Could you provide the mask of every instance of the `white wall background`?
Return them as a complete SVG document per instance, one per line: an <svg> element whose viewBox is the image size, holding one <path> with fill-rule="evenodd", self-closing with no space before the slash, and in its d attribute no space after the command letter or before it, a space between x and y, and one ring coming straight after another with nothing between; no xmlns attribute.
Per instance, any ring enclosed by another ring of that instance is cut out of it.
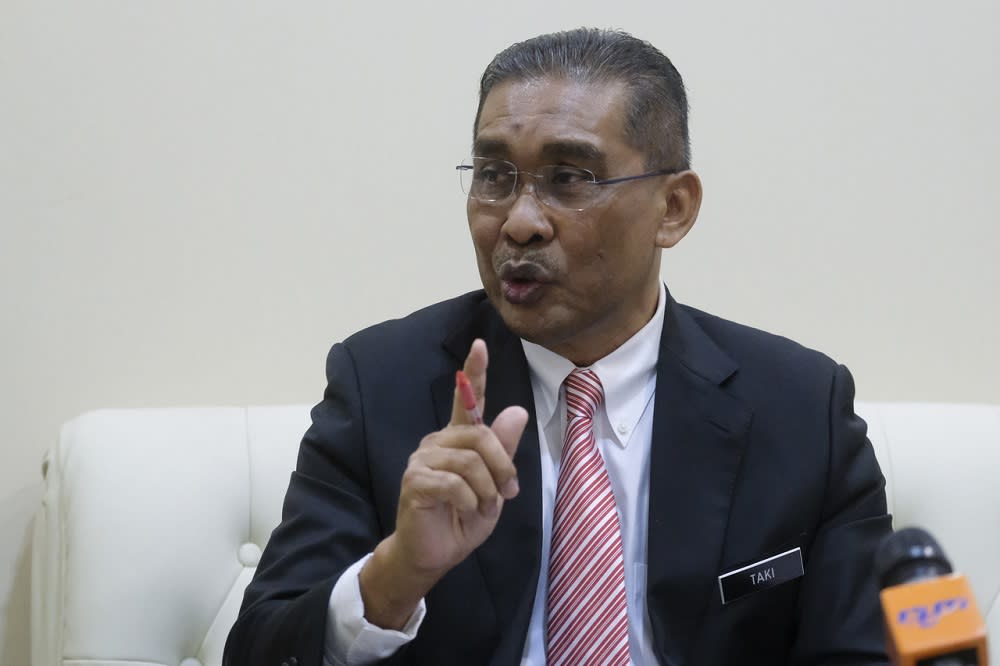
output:
<svg viewBox="0 0 1000 666"><path fill-rule="evenodd" d="M479 285L453 166L467 154L479 75L493 54L510 43L543 32L582 25L624 28L655 43L673 59L689 86L695 163L707 189L701 219L690 237L665 257L664 275L677 299L820 347L853 369L863 399L999 402L1000 266L1000 5L992 0L773 0L769 2L436 2L172 2L0 0L0 502L30 507L42 455L64 420L99 407L315 402L322 392L324 356L330 344L357 329ZM6 550L0 553L0 588L24 597L25 554L19 548L27 514L21 508L7 522ZM423 163L420 178L396 183L394 163ZM0 648L0 663L20 663L19 647ZM0 629L18 635L23 626L13 613Z"/></svg>

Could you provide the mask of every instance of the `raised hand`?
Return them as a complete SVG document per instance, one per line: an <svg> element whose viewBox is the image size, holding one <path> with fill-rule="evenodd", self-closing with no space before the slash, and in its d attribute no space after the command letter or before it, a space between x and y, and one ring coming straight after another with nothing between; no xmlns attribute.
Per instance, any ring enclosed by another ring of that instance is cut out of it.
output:
<svg viewBox="0 0 1000 666"><path fill-rule="evenodd" d="M506 407L490 426L474 424L456 389L451 420L443 430L426 435L411 456L402 480L395 532L379 544L372 558L361 571L360 583L366 618L372 623L385 628L401 628L422 598L444 574L464 559L491 534L502 511L504 500L516 496L519 491L513 457L528 419L527 411L519 406ZM472 345L463 368L473 388L481 413L485 401L488 358L485 342L477 339Z"/></svg>

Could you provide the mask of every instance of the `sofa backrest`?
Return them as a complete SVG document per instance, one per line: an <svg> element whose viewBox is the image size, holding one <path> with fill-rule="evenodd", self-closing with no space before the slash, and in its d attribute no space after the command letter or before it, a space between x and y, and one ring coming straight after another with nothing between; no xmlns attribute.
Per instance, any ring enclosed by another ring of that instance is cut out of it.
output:
<svg viewBox="0 0 1000 666"><path fill-rule="evenodd" d="M109 410L87 413L68 423L46 461L46 492L36 521L32 573L32 659L34 666L61 666L76 659L91 666L131 663L178 664L185 666L220 666L225 640L269 533L279 521L282 501L301 437L309 422L308 406L269 406L265 407ZM994 609L1000 584L1000 407L971 405L860 403L857 411L869 422L869 432L888 482L888 500L897 527L917 523L937 535L958 569L970 577L981 611L988 614L994 661L1000 659L1000 611Z"/></svg>

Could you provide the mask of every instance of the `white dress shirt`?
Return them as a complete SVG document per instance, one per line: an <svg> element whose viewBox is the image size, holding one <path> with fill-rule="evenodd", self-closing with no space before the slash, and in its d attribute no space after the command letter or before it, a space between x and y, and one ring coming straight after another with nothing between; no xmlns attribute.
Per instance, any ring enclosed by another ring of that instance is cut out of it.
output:
<svg viewBox="0 0 1000 666"><path fill-rule="evenodd" d="M608 471L622 528L630 651L634 665L655 664L645 595L650 451L657 361L663 322L665 289L661 282L657 309L649 322L616 350L589 367L601 380L606 397L594 417L594 435ZM570 361L538 345L522 340L530 374L540 446L542 505L542 547L539 577L521 663L528 666L545 664L545 635L549 553L559 467L567 419L563 382L576 366ZM366 621L357 576L370 554L345 571L332 590L327 620L325 663L329 666L351 666L371 663L388 656L415 637L427 608L422 600L402 631L384 630Z"/></svg>

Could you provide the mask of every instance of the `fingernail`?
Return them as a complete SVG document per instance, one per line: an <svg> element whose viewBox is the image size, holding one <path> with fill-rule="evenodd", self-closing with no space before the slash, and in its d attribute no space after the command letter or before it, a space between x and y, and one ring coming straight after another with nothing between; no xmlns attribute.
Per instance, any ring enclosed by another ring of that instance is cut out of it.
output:
<svg viewBox="0 0 1000 666"><path fill-rule="evenodd" d="M505 499L510 499L516 496L519 492L519 485L517 477L513 477L504 483L501 489L501 493Z"/></svg>

